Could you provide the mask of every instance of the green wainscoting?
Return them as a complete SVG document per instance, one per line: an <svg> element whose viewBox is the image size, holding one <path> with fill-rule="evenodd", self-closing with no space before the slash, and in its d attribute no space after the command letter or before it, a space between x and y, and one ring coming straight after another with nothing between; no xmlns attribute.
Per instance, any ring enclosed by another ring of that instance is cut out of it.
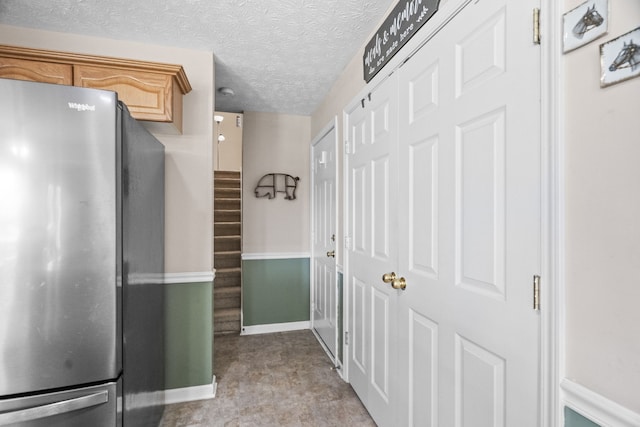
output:
<svg viewBox="0 0 640 427"><path fill-rule="evenodd" d="M166 285L165 302L166 325L165 350L166 369L165 374L165 389L181 388L211 384L212 378L212 339L213 335L212 324L212 296L213 284L209 282L200 283L170 284Z"/></svg>
<svg viewBox="0 0 640 427"><path fill-rule="evenodd" d="M584 417L570 408L565 406L564 410L565 422L565 427L601 427L599 424L595 423L588 419Z"/></svg>
<svg viewBox="0 0 640 427"><path fill-rule="evenodd" d="M243 326L266 325L310 320L310 258L290 258L288 259L254 259L242 261L243 319Z"/></svg>

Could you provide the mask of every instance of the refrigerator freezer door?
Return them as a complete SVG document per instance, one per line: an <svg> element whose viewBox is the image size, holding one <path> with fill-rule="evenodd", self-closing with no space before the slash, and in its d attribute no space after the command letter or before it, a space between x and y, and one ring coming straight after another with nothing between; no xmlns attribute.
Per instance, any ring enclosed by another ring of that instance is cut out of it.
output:
<svg viewBox="0 0 640 427"><path fill-rule="evenodd" d="M64 86L0 79L0 397L115 379L120 373L119 291L119 204L116 190L118 143L116 136L116 95L110 92Z"/></svg>
<svg viewBox="0 0 640 427"><path fill-rule="evenodd" d="M11 399L0 402L0 426L25 427L84 427L88 426L97 427L114 427L116 423L117 407L116 382L102 385L62 392L46 394L31 397Z"/></svg>
<svg viewBox="0 0 640 427"><path fill-rule="evenodd" d="M123 334L126 344L123 350L124 424L138 426L157 426L161 420L164 404L164 292L163 279L164 265L164 146L131 117L123 106L122 125L123 133L122 156L127 178L123 191L123 302Z"/></svg>

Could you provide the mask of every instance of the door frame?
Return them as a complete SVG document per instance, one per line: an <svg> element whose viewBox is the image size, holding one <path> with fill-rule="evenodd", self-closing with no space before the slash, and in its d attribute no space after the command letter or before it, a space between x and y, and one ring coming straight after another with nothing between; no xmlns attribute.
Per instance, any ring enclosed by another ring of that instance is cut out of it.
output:
<svg viewBox="0 0 640 427"><path fill-rule="evenodd" d="M564 414L560 383L565 374L565 282L564 278L565 264L565 181L564 96L564 70L562 66L563 53L562 48L563 35L560 23L563 13L563 3L552 0L540 0L541 12L540 16L541 46L541 90L542 186L542 204L541 208L543 233L541 258L542 262L542 274L548 278L542 286L541 295L541 382L541 418L546 426L564 426Z"/></svg>
<svg viewBox="0 0 640 427"><path fill-rule="evenodd" d="M315 231L313 226L315 223L315 180L314 147L327 135L333 130L335 134L334 148L336 157L336 164L334 172L336 187L334 205L334 222L336 225L335 267L334 278L336 298L335 299L336 306L335 308L336 316L343 316L343 313L338 312L339 303L338 286L338 281L339 261L342 251L342 247L339 243L341 240L339 223L340 217L339 194L341 187L339 171L340 157L340 140L338 132L338 117L336 115L323 127L311 141L310 146L310 172L311 176L310 189L311 206L310 211L310 246L311 251L310 266L310 326L311 330L322 347L329 357L336 368L341 372L342 364L338 357L338 354L332 355L328 348L315 330L313 313L314 309L313 305L316 285L314 272L315 264L314 235ZM335 347L337 353L339 341L343 338L339 333L339 323L337 320L336 325L336 338Z"/></svg>
<svg viewBox="0 0 640 427"><path fill-rule="evenodd" d="M564 100L562 95L564 88L564 74L562 64L562 34L561 30L562 4L553 0L540 0L541 60L541 231L541 313L540 360L541 364L540 387L541 422L544 427L564 426L563 405L559 381L565 376L565 340L564 319L565 315L564 248L565 221L564 158ZM345 147L349 146L349 113L360 106L370 93L446 25L463 8L473 0L448 1L433 17L386 65L384 70L380 72L354 96L342 110L342 142ZM342 178L343 199L342 220L345 246L350 236L348 217L349 181L346 158L341 150L343 179ZM343 326L345 335L349 333L350 320L347 309L350 303L348 286L346 281L343 287ZM343 277L348 277L348 250L343 255ZM349 382L348 362L343 365L343 378ZM349 354L350 346L343 336L343 355Z"/></svg>

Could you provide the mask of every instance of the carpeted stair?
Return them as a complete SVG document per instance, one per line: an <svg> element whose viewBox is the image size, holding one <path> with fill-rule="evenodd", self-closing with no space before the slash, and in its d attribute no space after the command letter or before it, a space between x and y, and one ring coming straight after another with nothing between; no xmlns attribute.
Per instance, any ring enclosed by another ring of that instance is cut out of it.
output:
<svg viewBox="0 0 640 427"><path fill-rule="evenodd" d="M214 266L216 273L214 284L214 334L239 334L241 326L241 183L241 177L240 172L224 171L214 171Z"/></svg>

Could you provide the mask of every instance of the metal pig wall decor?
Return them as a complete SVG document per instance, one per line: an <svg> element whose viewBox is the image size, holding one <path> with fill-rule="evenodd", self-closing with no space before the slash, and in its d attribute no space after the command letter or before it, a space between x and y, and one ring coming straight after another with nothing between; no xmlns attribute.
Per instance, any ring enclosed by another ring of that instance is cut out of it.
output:
<svg viewBox="0 0 640 427"><path fill-rule="evenodd" d="M263 176L258 182L255 188L255 195L257 198L268 197L268 199L272 199L276 197L277 193L284 193L285 195L284 200L296 200L296 194L297 184L300 178L288 174L280 173L270 173Z"/></svg>

